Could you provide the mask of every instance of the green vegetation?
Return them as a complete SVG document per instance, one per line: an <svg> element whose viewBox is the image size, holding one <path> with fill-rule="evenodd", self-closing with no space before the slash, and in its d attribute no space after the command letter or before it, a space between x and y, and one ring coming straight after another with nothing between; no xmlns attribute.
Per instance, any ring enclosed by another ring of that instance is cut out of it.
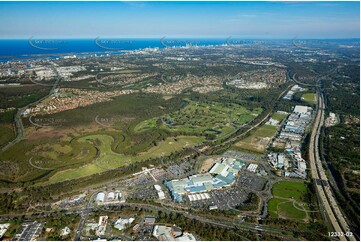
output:
<svg viewBox="0 0 361 242"><path fill-rule="evenodd" d="M307 187L304 183L300 182L281 181L274 184L272 189L272 193L274 197L269 201L268 206L269 216L272 218L280 218L289 219L304 220L308 219L309 205L305 204L307 191Z"/></svg>
<svg viewBox="0 0 361 242"><path fill-rule="evenodd" d="M287 114L279 113L280 112L276 112L272 114L271 118L281 122L281 121L287 117Z"/></svg>
<svg viewBox="0 0 361 242"><path fill-rule="evenodd" d="M223 241L221 240L233 241L237 241L244 240L245 237L252 240L256 240L257 237L254 233L236 229L229 229L218 227L213 226L206 223L203 223L197 220L193 220L186 218L182 215L178 213L174 214L175 213L165 213L160 211L158 214L158 222L160 223L175 224L188 231L195 235L200 236L202 240L216 240Z"/></svg>
<svg viewBox="0 0 361 242"><path fill-rule="evenodd" d="M171 132L178 132L188 134L195 134L204 135L212 138L225 136L235 130L237 126L245 124L252 120L262 112L262 108L256 108L251 111L240 105L231 103L209 102L211 101L199 102L195 102L188 99L184 101L184 107L178 111L159 117L144 121L135 127L135 131L140 132L149 129L159 127Z"/></svg>
<svg viewBox="0 0 361 242"><path fill-rule="evenodd" d="M105 170L113 169L135 162L169 155L173 152L176 152L184 148L193 146L202 142L202 138L197 137L181 136L168 138L150 149L135 156L129 156L116 153L111 150L112 142L114 141L112 137L107 135L90 135L82 137L77 141L81 142L89 142L93 144L97 144L98 156L93 158L93 162L89 164L72 169L68 169L60 171L51 176L48 181L41 185L79 178L92 175L96 173L99 173Z"/></svg>
<svg viewBox="0 0 361 242"><path fill-rule="evenodd" d="M53 241L53 240L57 241L62 240L72 240L72 238L75 234L76 226L79 223L80 219L76 214L68 215L64 215L60 213L61 214L52 214L50 217L46 219L46 223L45 227L48 228L52 228L53 230L54 231L48 233L46 232L43 233L47 240ZM61 230L65 228L65 227L69 227L71 229L70 234L69 234L65 236L60 236Z"/></svg>
<svg viewBox="0 0 361 242"><path fill-rule="evenodd" d="M333 176L338 183L342 196L339 194L338 199L342 202L344 210L348 211L348 216L353 218L355 228L360 224L355 222L359 221L360 189L360 138L360 128L359 123L349 124L342 123L332 127L326 128L324 134L325 160L329 161L329 166Z"/></svg>
<svg viewBox="0 0 361 242"><path fill-rule="evenodd" d="M10 226L3 236L2 239L3 241L6 238L13 238L16 234L16 233L21 226L22 222L22 220L16 218L15 220L14 218L14 220L10 222ZM10 221L6 221L7 224Z"/></svg>
<svg viewBox="0 0 361 242"><path fill-rule="evenodd" d="M265 124L253 131L249 136L234 144L233 147L235 149L240 149L249 150L254 152L263 153L265 150L269 142L276 133L278 129L278 127Z"/></svg>
<svg viewBox="0 0 361 242"><path fill-rule="evenodd" d="M36 181L47 177L60 170L74 169L91 163L96 159L97 153L97 143L85 142L80 137L93 134L102 135L106 135L113 139L108 149L112 149L114 153L131 156L135 156L150 149L167 138L177 136L154 130L140 134L133 135L131 126L137 124L139 121L152 115L160 115L180 106L180 101L178 102L176 98L170 99L166 103L160 95L125 95L116 98L111 102L98 103L94 105L45 116L42 117L49 119L65 120L59 128L52 128L52 132L42 128L34 130L34 126L30 124L28 119L23 119L24 124L28 138L23 140L0 155L0 167L5 169L0 169L0 174L3 181L15 182ZM108 118L116 121L111 123L107 123L110 127L105 127L95 122L97 116L104 119ZM163 109L158 108L163 104ZM3 132L9 131L3 128ZM107 150L106 153L110 154Z"/></svg>
<svg viewBox="0 0 361 242"><path fill-rule="evenodd" d="M15 86L9 87L1 87L0 90L0 108L9 108L13 107L17 108L25 106L31 103L36 101L42 97L47 95L49 93L50 87L46 87L37 85L25 85L27 86L13 87Z"/></svg>
<svg viewBox="0 0 361 242"><path fill-rule="evenodd" d="M0 147L5 145L9 142L11 141L15 138L15 134L11 126L12 125L4 124L0 124Z"/></svg>
<svg viewBox="0 0 361 242"><path fill-rule="evenodd" d="M302 95L301 99L306 102L312 104L316 104L317 100L316 102L316 94L314 93L306 93Z"/></svg>
<svg viewBox="0 0 361 242"><path fill-rule="evenodd" d="M257 211L255 210L259 209L260 202L260 198L254 193L252 192L247 195L247 199L241 204L236 206L235 208L242 211Z"/></svg>
<svg viewBox="0 0 361 242"><path fill-rule="evenodd" d="M349 225L353 231L360 231L360 70L359 63L351 63L338 68L331 78L323 80L325 99L326 104L328 110L337 114L340 118L340 124L329 128L325 128L322 134L323 138L321 144L324 150L323 159L328 161L328 166L340 192L335 194L339 204L342 204L341 208L350 221Z"/></svg>
<svg viewBox="0 0 361 242"><path fill-rule="evenodd" d="M302 200L305 192L306 192L307 188L304 183L300 182L281 181L281 182L276 183L273 185L272 192L273 195L278 197L285 198L291 198L300 201Z"/></svg>

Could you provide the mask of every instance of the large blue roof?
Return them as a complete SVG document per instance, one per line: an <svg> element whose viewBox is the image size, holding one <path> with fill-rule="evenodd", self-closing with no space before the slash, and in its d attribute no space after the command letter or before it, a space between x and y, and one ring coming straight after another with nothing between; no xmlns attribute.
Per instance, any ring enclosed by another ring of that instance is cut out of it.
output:
<svg viewBox="0 0 361 242"><path fill-rule="evenodd" d="M190 192L197 192L206 191L206 189L204 185L200 186L197 186L189 187Z"/></svg>

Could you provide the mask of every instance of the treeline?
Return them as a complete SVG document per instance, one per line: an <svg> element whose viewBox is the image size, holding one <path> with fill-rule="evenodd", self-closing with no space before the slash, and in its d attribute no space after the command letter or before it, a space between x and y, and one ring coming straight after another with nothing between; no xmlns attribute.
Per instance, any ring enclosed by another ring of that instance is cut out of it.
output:
<svg viewBox="0 0 361 242"><path fill-rule="evenodd" d="M360 165L360 148L359 144L360 140L360 129L359 124L339 124L325 129L323 138L325 159L329 162L329 167L336 181L341 194L335 193L340 204L343 204L342 208L351 222L351 227L356 231L360 231L360 184L360 177L358 173ZM356 174L352 172L356 170Z"/></svg>
<svg viewBox="0 0 361 242"><path fill-rule="evenodd" d="M323 129L322 136L322 142L324 149L323 155L336 182L340 193L335 190L335 195L339 203L342 204L342 208L350 222L351 229L358 234L360 230L360 177L359 173L360 165L360 128L359 124L360 106L360 70L358 65L351 63L338 68L336 73L332 74L332 79L327 79L323 81L325 96L325 100L328 111L336 113L340 119L340 124ZM353 121L346 123L347 119L351 114Z"/></svg>
<svg viewBox="0 0 361 242"><path fill-rule="evenodd" d="M11 107L19 108L27 105L28 104L32 103L45 96L49 93L50 89L50 87L41 86L39 85L26 85L28 86L12 87L0 88L0 108L3 109Z"/></svg>
<svg viewBox="0 0 361 242"><path fill-rule="evenodd" d="M300 238L301 240L318 241L325 241L329 240L328 231L328 229L326 225L318 222L314 222L308 223L307 224L293 220L277 218L270 218L262 220L262 223L267 225L271 225L287 229L292 229L293 231L293 236L296 238Z"/></svg>

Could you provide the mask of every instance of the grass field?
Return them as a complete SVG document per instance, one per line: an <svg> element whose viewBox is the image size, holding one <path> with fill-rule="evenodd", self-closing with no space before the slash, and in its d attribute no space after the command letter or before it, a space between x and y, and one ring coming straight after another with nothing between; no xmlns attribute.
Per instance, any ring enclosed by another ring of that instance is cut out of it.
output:
<svg viewBox="0 0 361 242"><path fill-rule="evenodd" d="M255 130L251 135L234 144L233 148L238 149L236 148L240 149L249 150L254 152L263 153L265 150L269 142L276 133L278 129L278 127L265 124Z"/></svg>
<svg viewBox="0 0 361 242"><path fill-rule="evenodd" d="M0 147L5 145L9 142L15 138L15 135L11 125L9 124L0 124Z"/></svg>
<svg viewBox="0 0 361 242"><path fill-rule="evenodd" d="M269 216L273 218L280 218L301 220L305 221L308 217L309 207L308 205L303 203L303 195L306 193L307 189L306 185L304 183L300 182L281 181L274 184L272 190L273 197L268 204L268 208Z"/></svg>
<svg viewBox="0 0 361 242"><path fill-rule="evenodd" d="M253 110L249 110L246 108L237 104L231 103L209 102L211 101L203 102L196 102L188 100L184 100L187 104L180 110L172 113L151 119L146 120L138 124L134 129L137 133L149 129L159 127L172 132L181 132L189 134L197 134L202 135L213 134L214 136L219 138L228 134L235 130L237 126L245 124L252 120L262 112L262 108L257 108Z"/></svg>
<svg viewBox="0 0 361 242"><path fill-rule="evenodd" d="M302 201L302 196L305 192L306 194L307 189L304 183L300 182L299 182L282 181L275 184L274 185L272 191L273 195L284 198L292 198L298 201Z"/></svg>
<svg viewBox="0 0 361 242"><path fill-rule="evenodd" d="M276 120L281 122L281 121L287 117L287 114L284 114L276 112L272 114L272 118Z"/></svg>
<svg viewBox="0 0 361 242"><path fill-rule="evenodd" d="M316 104L316 94L314 93L306 93L302 95L301 99L306 102L312 104Z"/></svg>
<svg viewBox="0 0 361 242"><path fill-rule="evenodd" d="M148 151L140 153L135 156L124 155L113 152L110 147L114 141L112 136L106 135L89 135L81 138L77 142L83 142L92 144L96 143L99 151L99 154L97 158L94 157L94 161L89 164L72 169L63 170L56 173L46 182L42 183L42 185L46 184L59 182L72 179L88 176L107 170L112 169L129 164L133 162L169 155L173 152L179 151L185 147L189 147L202 142L202 138L190 136L181 136L168 138L164 141L160 142L157 146L152 147Z"/></svg>

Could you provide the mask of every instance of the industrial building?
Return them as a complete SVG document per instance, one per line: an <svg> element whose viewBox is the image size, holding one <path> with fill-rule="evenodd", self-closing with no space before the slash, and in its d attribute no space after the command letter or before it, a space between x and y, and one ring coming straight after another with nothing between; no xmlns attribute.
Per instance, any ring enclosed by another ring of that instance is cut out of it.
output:
<svg viewBox="0 0 361 242"><path fill-rule="evenodd" d="M107 192L99 192L96 197L95 200L96 203L101 204L118 203L123 202L125 201L123 197L121 192L118 190L117 189L114 193L113 191Z"/></svg>
<svg viewBox="0 0 361 242"><path fill-rule="evenodd" d="M292 100L295 93L297 92L301 92L305 90L305 89L297 85L294 85L291 89L291 90L287 92L287 94L282 98L285 100Z"/></svg>
<svg viewBox="0 0 361 242"><path fill-rule="evenodd" d="M281 153L272 153L268 154L268 161L271 167L277 170L276 174L285 176L289 177L306 178L307 175L306 170L306 164L305 160L301 157L301 146L303 138L308 126L312 119L312 108L307 106L302 106L298 105L294 107L293 112L288 116L288 117L278 137L281 140L285 143L285 152Z"/></svg>

